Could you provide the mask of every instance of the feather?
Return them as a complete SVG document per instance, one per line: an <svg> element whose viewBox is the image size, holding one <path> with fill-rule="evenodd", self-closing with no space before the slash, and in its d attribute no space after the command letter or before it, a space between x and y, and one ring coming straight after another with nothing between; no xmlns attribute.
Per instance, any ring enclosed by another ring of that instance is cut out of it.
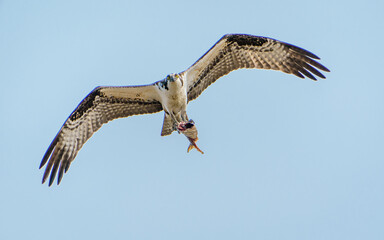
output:
<svg viewBox="0 0 384 240"><path fill-rule="evenodd" d="M181 74L187 75L188 89L188 101L194 100L210 85L218 79L234 70L241 68L253 68L279 70L283 72L293 74L299 78L303 78L307 77L313 80L317 79L310 73L312 73L322 78L326 77L314 68L317 68L323 71L330 72L327 68L313 59L320 59L318 56L306 50L296 46L270 38L243 34L229 34L222 37L219 41L188 69Z"/></svg>
<svg viewBox="0 0 384 240"><path fill-rule="evenodd" d="M41 168L48 162L47 166L45 170L42 182L44 183L50 174L49 186L51 186L55 178L57 171L59 171L58 180L58 185L63 177L64 172L67 172L71 163L74 159L78 152L87 140L104 124L112 120L139 114L143 114L154 113L162 110L162 106L158 99L157 92L154 85L147 85L143 86L123 87L98 87L88 94L84 99L70 115L63 125L58 133L50 145L43 158L39 168Z"/></svg>

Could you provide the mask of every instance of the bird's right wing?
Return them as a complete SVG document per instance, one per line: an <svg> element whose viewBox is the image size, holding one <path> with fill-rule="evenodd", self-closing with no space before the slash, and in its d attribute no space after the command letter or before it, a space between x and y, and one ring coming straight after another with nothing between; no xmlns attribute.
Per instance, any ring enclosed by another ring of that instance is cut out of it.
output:
<svg viewBox="0 0 384 240"><path fill-rule="evenodd" d="M57 172L59 172L58 179L58 185L60 182L64 172L66 172L79 151L84 144L103 124L115 119L141 114L146 114L158 112L162 110L162 106L159 100L155 85L147 85L143 86L121 87L98 87L88 94L67 119L50 145L43 158L40 167L41 169L48 161L44 174L42 182L44 183L50 174L49 187L53 182Z"/></svg>
<svg viewBox="0 0 384 240"><path fill-rule="evenodd" d="M237 69L244 68L250 68L278 70L302 78L307 77L313 80L316 80L315 76L326 78L318 69L329 73L328 69L315 60L320 58L308 51L296 46L270 38L243 34L229 34L222 37L216 44L188 69L181 74L187 75L188 93L188 101L194 100L211 84L221 77Z"/></svg>

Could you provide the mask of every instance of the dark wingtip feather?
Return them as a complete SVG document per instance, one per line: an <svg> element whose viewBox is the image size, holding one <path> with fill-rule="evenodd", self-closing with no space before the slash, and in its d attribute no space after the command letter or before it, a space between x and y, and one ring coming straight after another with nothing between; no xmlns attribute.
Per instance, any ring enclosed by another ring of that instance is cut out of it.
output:
<svg viewBox="0 0 384 240"><path fill-rule="evenodd" d="M304 78L302 79L306 78L300 73L301 72L295 71L291 73L300 78Z"/></svg>
<svg viewBox="0 0 384 240"><path fill-rule="evenodd" d="M67 164L64 162L62 162L59 169L59 173L57 181L57 185L59 185L62 179L64 173L65 167L63 166Z"/></svg>
<svg viewBox="0 0 384 240"><path fill-rule="evenodd" d="M300 75L303 74L307 77L315 81L317 81L317 79L312 74L324 79L326 78L324 75L314 68L315 67L321 70L326 72L330 72L330 70L315 60L320 60L320 58L316 55L309 51L291 44L285 43L284 43L290 50L294 52L296 56L294 61L295 61L298 66L298 70L302 74L297 75L296 73L292 73L301 78L303 77Z"/></svg>
<svg viewBox="0 0 384 240"><path fill-rule="evenodd" d="M304 74L304 75L312 80L317 81L317 79L311 74L306 70L304 69L300 69L300 73Z"/></svg>
<svg viewBox="0 0 384 240"><path fill-rule="evenodd" d="M289 48L298 53L302 55L307 56L314 59L320 60L320 58L316 55L309 51L304 49L291 44L289 44L285 43L289 46Z"/></svg>
<svg viewBox="0 0 384 240"><path fill-rule="evenodd" d="M323 79L327 79L326 78L323 74L319 72L320 73L316 74L317 76Z"/></svg>
<svg viewBox="0 0 384 240"><path fill-rule="evenodd" d="M50 174L49 185L50 187L56 175L58 168L58 166L62 157L64 152L64 148L60 149L55 149L49 161L43 176L43 184L47 179Z"/></svg>
<svg viewBox="0 0 384 240"><path fill-rule="evenodd" d="M48 162L48 164L46 168L43 176L42 183L44 184L48 177L53 164L53 162Z"/></svg>
<svg viewBox="0 0 384 240"><path fill-rule="evenodd" d="M322 65L323 68L322 69L323 71L330 72L330 70L329 69ZM325 77L324 76L324 78L325 78Z"/></svg>
<svg viewBox="0 0 384 240"><path fill-rule="evenodd" d="M62 152L59 156L58 160L56 160L56 161L51 172L51 173L49 181L49 186L51 186L54 181L55 178L58 170L60 159L62 155Z"/></svg>
<svg viewBox="0 0 384 240"><path fill-rule="evenodd" d="M298 60L296 60L296 63L303 67L307 70L319 77L325 79L326 77L320 72L312 66L308 64L304 61Z"/></svg>
<svg viewBox="0 0 384 240"><path fill-rule="evenodd" d="M42 184L44 184L46 181L49 175L49 173L50 172L46 171L43 176L42 180Z"/></svg>
<svg viewBox="0 0 384 240"><path fill-rule="evenodd" d="M39 169L40 169L46 164L48 157L46 159L45 155L44 157L40 164Z"/></svg>
<svg viewBox="0 0 384 240"><path fill-rule="evenodd" d="M312 59L308 58L306 58L305 61L306 62L311 65L321 70L326 72L330 72L330 70L318 62Z"/></svg>
<svg viewBox="0 0 384 240"><path fill-rule="evenodd" d="M64 172L65 174L68 170L70 166L70 163L72 162L68 161L65 166L65 168Z"/></svg>
<svg viewBox="0 0 384 240"><path fill-rule="evenodd" d="M57 164L56 163L51 173L48 186L51 186L53 183L56 176L57 170L57 166L56 168Z"/></svg>
<svg viewBox="0 0 384 240"><path fill-rule="evenodd" d="M45 154L44 155L40 165L39 168L40 169L46 164L49 158L57 143L59 139L59 137L58 137L61 131L61 128L60 130L56 135L54 139L49 146Z"/></svg>
<svg viewBox="0 0 384 240"><path fill-rule="evenodd" d="M45 159L43 159L39 167L40 170L45 164L47 162L43 160Z"/></svg>

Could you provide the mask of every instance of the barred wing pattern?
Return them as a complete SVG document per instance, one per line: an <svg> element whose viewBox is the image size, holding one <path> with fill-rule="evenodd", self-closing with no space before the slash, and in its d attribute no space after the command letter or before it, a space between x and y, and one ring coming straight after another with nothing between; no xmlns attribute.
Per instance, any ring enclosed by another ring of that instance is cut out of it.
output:
<svg viewBox="0 0 384 240"><path fill-rule="evenodd" d="M328 69L313 59L321 59L308 51L293 45L269 38L243 34L229 34L224 36L194 64L190 68L183 72L186 76L188 84L188 101L196 99L207 87L218 79L234 70L242 68L253 68L279 70L286 73L295 75L301 78L307 77L316 81L315 75L321 78L326 77L316 69L329 72Z"/></svg>
<svg viewBox="0 0 384 240"><path fill-rule="evenodd" d="M99 87L94 89L78 106L67 119L56 136L46 152L41 163L40 169L48 162L44 174L42 182L44 183L50 174L49 187L53 182L58 171L57 183L59 184L64 174L68 170L70 165L85 142L104 124L115 119L141 114L146 114L158 112L163 109L161 104L158 100L158 96L156 91L154 85L148 85L144 86L122 87Z"/></svg>

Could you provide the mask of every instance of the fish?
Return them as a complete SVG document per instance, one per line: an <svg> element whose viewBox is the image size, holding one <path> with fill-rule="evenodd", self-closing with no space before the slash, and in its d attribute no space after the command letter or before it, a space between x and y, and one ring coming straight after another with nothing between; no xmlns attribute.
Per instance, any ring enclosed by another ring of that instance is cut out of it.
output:
<svg viewBox="0 0 384 240"><path fill-rule="evenodd" d="M189 140L190 144L188 147L187 152L188 152L194 148L201 153L204 154L204 153L196 144L198 137L197 138L198 132L196 126L193 120L191 118L189 121L185 122L183 121L178 123L177 128L178 132L184 134L187 138Z"/></svg>

